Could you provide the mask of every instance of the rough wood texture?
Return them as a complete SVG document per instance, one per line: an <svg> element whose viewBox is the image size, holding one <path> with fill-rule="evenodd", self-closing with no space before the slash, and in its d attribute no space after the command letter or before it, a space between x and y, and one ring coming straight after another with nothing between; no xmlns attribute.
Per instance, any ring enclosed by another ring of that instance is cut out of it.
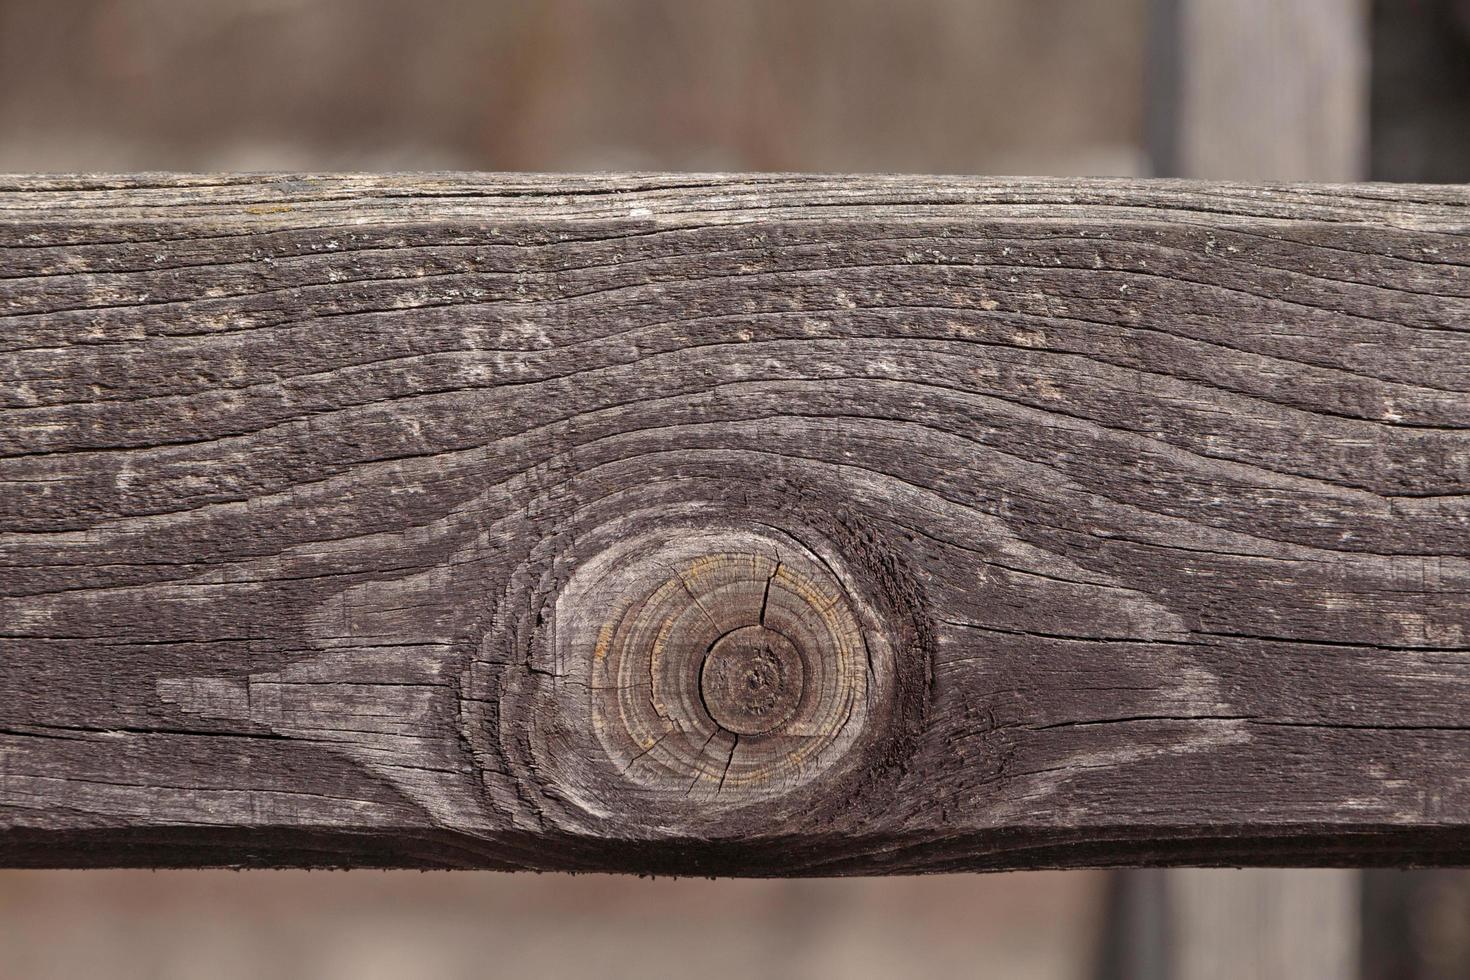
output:
<svg viewBox="0 0 1470 980"><path fill-rule="evenodd" d="M787 177L686 177L276 177L8 178L0 182L0 862L12 865L325 864L524 867L716 874L810 874L1152 863L1463 864L1470 855L1470 192L1463 188Z"/></svg>

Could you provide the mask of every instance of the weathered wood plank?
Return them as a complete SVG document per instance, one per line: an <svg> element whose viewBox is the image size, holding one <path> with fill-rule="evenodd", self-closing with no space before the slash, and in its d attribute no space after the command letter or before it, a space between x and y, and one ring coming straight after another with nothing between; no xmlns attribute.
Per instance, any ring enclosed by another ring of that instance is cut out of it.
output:
<svg viewBox="0 0 1470 980"><path fill-rule="evenodd" d="M3 178L0 193L0 861L6 864L388 864L805 874L1124 864L1463 864L1470 855L1470 369L1470 189L1448 187L1256 187L1169 182L760 177L443 177Z"/></svg>

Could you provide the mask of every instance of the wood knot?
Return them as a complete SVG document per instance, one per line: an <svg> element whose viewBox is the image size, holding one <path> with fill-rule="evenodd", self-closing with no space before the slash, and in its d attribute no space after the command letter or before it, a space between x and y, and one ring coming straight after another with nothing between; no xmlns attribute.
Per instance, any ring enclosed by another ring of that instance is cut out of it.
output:
<svg viewBox="0 0 1470 980"><path fill-rule="evenodd" d="M864 720L869 672L864 637L840 583L808 559L747 550L715 552L648 566L649 577L639 577L601 626L593 658L593 724L624 774L649 786L673 789L684 795L759 795L783 789L820 769L824 754L847 740Z"/></svg>
<svg viewBox="0 0 1470 980"><path fill-rule="evenodd" d="M522 680L503 683L498 726L508 754L525 738L533 770L559 801L573 802L582 813L670 831L706 825L731 808L762 804L770 816L803 809L801 787L846 777L889 758L877 745L896 730L897 673L892 632L865 588L870 579L855 573L826 542L734 528L697 530L672 527L617 542L582 562L562 586L531 650L546 649Z"/></svg>
<svg viewBox="0 0 1470 980"><path fill-rule="evenodd" d="M716 640L705 656L700 677L700 689L704 705L711 717L721 728L738 735L761 735L777 729L794 715L800 703L805 673L800 653L786 636L763 625L750 625L735 629Z"/></svg>

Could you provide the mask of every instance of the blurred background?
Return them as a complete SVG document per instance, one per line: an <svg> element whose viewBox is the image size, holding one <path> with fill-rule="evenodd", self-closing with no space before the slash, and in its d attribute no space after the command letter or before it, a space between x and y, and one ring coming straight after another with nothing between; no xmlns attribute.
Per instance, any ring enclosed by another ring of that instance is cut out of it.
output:
<svg viewBox="0 0 1470 980"><path fill-rule="evenodd" d="M324 0L0 0L0 171L275 170L783 170L1419 181L1470 181L1470 0ZM735 977L989 976L1019 978L1279 976L1444 979L1470 977L1470 887L1461 872L1067 872L883 880L723 882L465 873L0 872L0 977L470 977L490 974Z"/></svg>

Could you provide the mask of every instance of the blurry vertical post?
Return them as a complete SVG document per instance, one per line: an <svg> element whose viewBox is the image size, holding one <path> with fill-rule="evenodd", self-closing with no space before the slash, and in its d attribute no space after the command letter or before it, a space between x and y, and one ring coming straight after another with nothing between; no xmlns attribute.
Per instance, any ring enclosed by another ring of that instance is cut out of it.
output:
<svg viewBox="0 0 1470 980"><path fill-rule="evenodd" d="M1147 96L1148 145L1154 176L1247 181L1351 181L1365 178L1368 140L1369 0L1152 0ZM1326 979L1356 975L1359 940L1358 873L1290 870L1179 870L1118 872L1104 975L1188 980L1248 974Z"/></svg>

